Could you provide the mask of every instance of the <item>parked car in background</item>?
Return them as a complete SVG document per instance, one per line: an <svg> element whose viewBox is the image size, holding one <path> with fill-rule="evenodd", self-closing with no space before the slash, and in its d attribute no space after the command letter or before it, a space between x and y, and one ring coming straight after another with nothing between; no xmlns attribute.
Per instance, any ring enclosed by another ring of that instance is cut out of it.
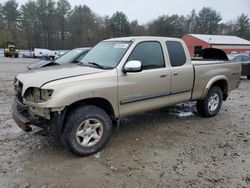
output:
<svg viewBox="0 0 250 188"><path fill-rule="evenodd" d="M248 79L250 79L250 56L242 54L243 55L238 55L235 57L234 58L232 61L234 61L241 62L242 66L242 76L247 76Z"/></svg>
<svg viewBox="0 0 250 188"><path fill-rule="evenodd" d="M34 52L30 50L26 50L21 53L22 54L22 58L33 58L34 56Z"/></svg>
<svg viewBox="0 0 250 188"><path fill-rule="evenodd" d="M58 52L55 57L55 59L59 58L61 56L70 51L71 50L62 50L58 51Z"/></svg>
<svg viewBox="0 0 250 188"><path fill-rule="evenodd" d="M27 67L29 70L36 69L43 67L55 65L60 65L72 63L78 63L88 52L91 48L77 48L72 50L71 50L65 53L56 59L52 61L46 60L40 60L40 61L29 64Z"/></svg>
<svg viewBox="0 0 250 188"><path fill-rule="evenodd" d="M34 54L33 52L34 56L32 57L41 59L46 60L50 60L50 61L54 60L57 55L58 52L57 51L53 51L48 49L36 48L34 48Z"/></svg>

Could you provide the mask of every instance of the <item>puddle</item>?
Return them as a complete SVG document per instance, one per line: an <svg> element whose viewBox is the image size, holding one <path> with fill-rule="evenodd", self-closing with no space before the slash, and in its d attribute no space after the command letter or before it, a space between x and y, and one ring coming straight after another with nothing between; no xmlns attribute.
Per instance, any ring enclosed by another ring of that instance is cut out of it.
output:
<svg viewBox="0 0 250 188"><path fill-rule="evenodd" d="M195 115L191 112L182 112L177 115L180 117L187 117Z"/></svg>
<svg viewBox="0 0 250 188"><path fill-rule="evenodd" d="M194 102L186 102L188 103L184 103L178 104L174 106L167 108L167 110L166 110L168 114L176 116L181 118L184 117L188 117L193 116L196 114L192 113L196 111L196 103Z"/></svg>

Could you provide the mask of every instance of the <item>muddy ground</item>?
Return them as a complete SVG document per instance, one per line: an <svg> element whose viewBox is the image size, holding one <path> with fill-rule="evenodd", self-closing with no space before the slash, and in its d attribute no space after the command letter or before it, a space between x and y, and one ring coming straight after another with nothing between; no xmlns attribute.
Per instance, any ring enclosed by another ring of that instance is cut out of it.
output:
<svg viewBox="0 0 250 188"><path fill-rule="evenodd" d="M12 59L0 58L0 160L0 187L98 187L206 187L250 187L250 85L250 81L243 77L239 88L231 93L229 99L225 102L219 115L210 119L202 118L196 115L194 103L189 103L133 116L123 119L119 130L114 130L109 144L99 153L90 157L80 158L75 156L68 151L58 142L52 138L45 137L35 134L36 129L31 133L25 133L16 126L11 116L11 104L14 95L12 83L15 75L26 70L27 63L35 60L27 59Z"/></svg>

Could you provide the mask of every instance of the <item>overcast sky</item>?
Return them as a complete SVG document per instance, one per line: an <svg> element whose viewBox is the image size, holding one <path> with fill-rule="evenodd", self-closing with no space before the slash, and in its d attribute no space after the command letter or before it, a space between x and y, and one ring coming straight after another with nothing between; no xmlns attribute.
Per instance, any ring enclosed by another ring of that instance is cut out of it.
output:
<svg viewBox="0 0 250 188"><path fill-rule="evenodd" d="M114 12L119 11L123 11L127 15L129 20L133 20L137 19L141 25L163 14L173 14L186 15L190 13L193 8L198 12L203 6L210 7L220 12L224 22L231 20L236 19L236 17L242 13L246 14L250 16L250 0L68 0L72 6L76 5L85 4L89 6L94 12L102 16L107 15L111 16ZM29 0L17 0L18 3L21 4ZM7 0L0 0L0 2L4 2Z"/></svg>

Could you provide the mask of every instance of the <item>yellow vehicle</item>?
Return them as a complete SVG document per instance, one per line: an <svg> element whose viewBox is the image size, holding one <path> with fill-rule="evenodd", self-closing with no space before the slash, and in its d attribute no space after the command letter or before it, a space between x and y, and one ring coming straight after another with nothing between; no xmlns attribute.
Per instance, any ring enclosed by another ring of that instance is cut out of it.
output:
<svg viewBox="0 0 250 188"><path fill-rule="evenodd" d="M19 54L19 50L17 49L16 48L15 42L7 42L7 48L4 49L4 56L7 57L14 57L18 58Z"/></svg>

